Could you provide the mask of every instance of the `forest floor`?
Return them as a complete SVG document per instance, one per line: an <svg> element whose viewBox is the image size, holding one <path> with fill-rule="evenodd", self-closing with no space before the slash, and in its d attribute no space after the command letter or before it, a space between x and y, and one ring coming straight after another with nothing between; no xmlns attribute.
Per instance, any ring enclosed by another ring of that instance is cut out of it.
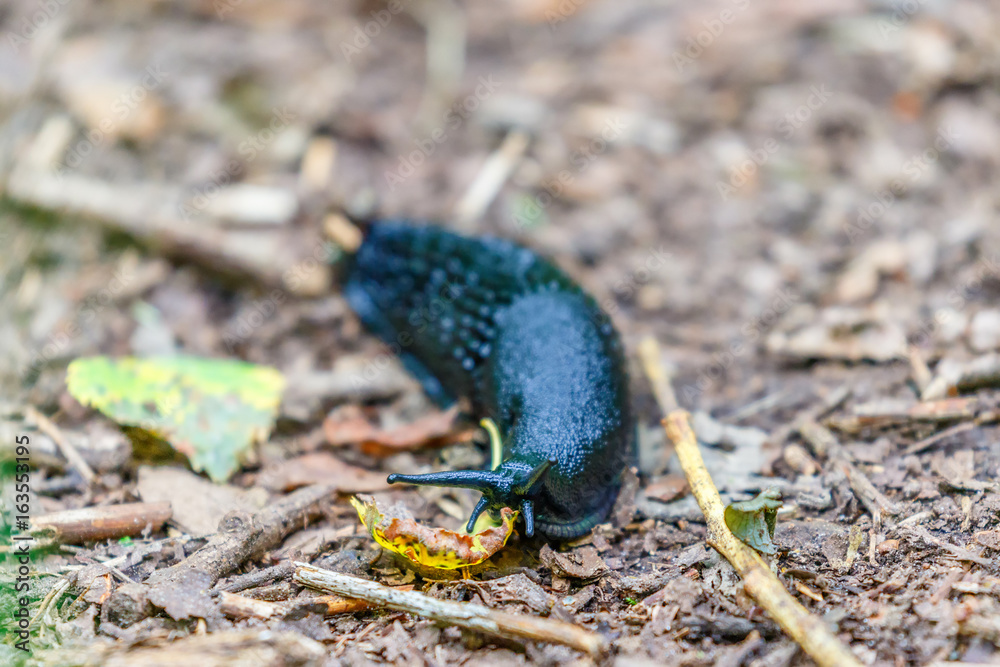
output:
<svg viewBox="0 0 1000 667"><path fill-rule="evenodd" d="M745 500L774 485L783 492L773 567L792 595L833 629L865 665L1000 664L1000 226L995 222L1000 161L1000 3L964 0L948 4L718 0L696 3L524 0L507 3L222 0L14 2L0 11L0 451L9 460L21 433L32 439L32 513L170 500L170 520L133 538L52 547L32 565L32 608L32 664L430 664L803 665L811 660L746 596L732 568L705 544L706 528L659 423L660 414L636 352L653 337L681 405L690 411L709 468L725 500ZM347 500L355 491L402 504L424 523L458 527L476 502L473 491L384 487L385 473L485 465L486 453L468 418L431 435L414 431L436 408L350 312L334 280L324 221L339 213L435 220L455 230L513 238L552 258L590 291L612 316L628 348L639 431L639 489L612 522L557 550L517 538L470 581L416 572L374 545ZM289 381L275 432L228 484L213 485L181 464L143 461L112 422L67 395L66 366L79 356L177 353L243 359L278 368ZM443 598L575 623L604 637L611 651L597 660L561 645L498 639L385 609L329 614L289 577L294 559ZM208 581L184 579L175 599L145 599L142 584L195 551L220 530L315 482L335 486L318 511L296 509L301 525ZM226 588L292 610L266 619L245 617L224 606ZM0 626L13 632L16 601L5 579ZM88 480L51 437L65 437L94 474ZM343 432L359 425L372 433L363 446ZM6 638L0 661L24 658ZM246 573L279 566L249 585Z"/></svg>

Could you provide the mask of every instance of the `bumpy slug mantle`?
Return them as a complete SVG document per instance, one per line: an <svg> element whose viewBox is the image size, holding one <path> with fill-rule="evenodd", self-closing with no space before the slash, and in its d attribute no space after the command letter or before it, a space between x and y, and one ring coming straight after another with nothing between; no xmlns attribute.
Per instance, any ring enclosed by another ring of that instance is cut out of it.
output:
<svg viewBox="0 0 1000 667"><path fill-rule="evenodd" d="M503 441L502 463L493 470L455 471L415 475L390 475L387 481L478 489L483 495L469 521L470 531L483 510L496 517L504 506L520 508L528 537L536 531L549 538L566 539L583 535L606 517L618 494L621 474L634 457L634 425L630 410L626 366L619 334L595 301L558 268L529 250L496 238L469 239L432 226L415 226L397 222L370 223L364 240L349 264L345 286L346 298L368 328L400 352L401 359L435 401L446 406L460 396L469 396L477 413L495 420Z"/></svg>

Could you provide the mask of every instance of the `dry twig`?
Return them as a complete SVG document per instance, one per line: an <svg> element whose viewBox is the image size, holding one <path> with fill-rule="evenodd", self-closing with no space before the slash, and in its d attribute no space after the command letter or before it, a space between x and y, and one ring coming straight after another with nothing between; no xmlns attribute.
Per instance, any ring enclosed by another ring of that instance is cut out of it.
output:
<svg viewBox="0 0 1000 667"><path fill-rule="evenodd" d="M724 507L718 492L705 466L694 434L690 426L688 413L683 410L674 410L662 422L670 439L674 444L677 455L696 499L707 521L709 532L708 543L729 561L744 581L744 588L804 650L820 667L861 667L859 663L846 647L835 637L819 618L813 615L792 597L754 550L737 539L729 529L724 520Z"/></svg>
<svg viewBox="0 0 1000 667"><path fill-rule="evenodd" d="M793 421L775 430L769 438L769 442L776 447L784 445L787 440L799 430L802 424L815 421L842 404L851 394L850 387L842 385L822 398L819 404L804 411Z"/></svg>
<svg viewBox="0 0 1000 667"><path fill-rule="evenodd" d="M221 592L219 596L219 607L223 614L229 617L238 619L251 618L267 619L284 614L288 606L274 602L250 598L233 593Z"/></svg>
<svg viewBox="0 0 1000 667"><path fill-rule="evenodd" d="M512 130L506 137L498 149L488 158L456 207L456 218L460 227L467 228L482 216L519 162L530 142L529 134L521 130Z"/></svg>
<svg viewBox="0 0 1000 667"><path fill-rule="evenodd" d="M297 583L318 590L361 600L372 604L402 611L450 624L504 637L562 644L596 657L604 651L604 641L599 635L565 622L525 615L517 615L491 609L477 603L460 603L436 599L415 591L403 591L385 586L379 583L326 570L304 563L299 563L294 578Z"/></svg>
<svg viewBox="0 0 1000 667"><path fill-rule="evenodd" d="M882 519L885 514L895 515L899 513L899 508L875 487L863 472L854 465L850 456L830 430L814 421L807 421L799 425L800 435L808 442L817 456L827 458L844 472L855 495L871 514L877 531L881 530Z"/></svg>
<svg viewBox="0 0 1000 667"><path fill-rule="evenodd" d="M377 606L361 600L334 595L325 595L309 598L298 598L291 602L278 602L253 598L222 591L219 595L220 610L227 616L234 618L255 618L266 619L285 615L294 607L308 607L310 611L322 609L323 613L328 616L367 611L378 608ZM412 585L400 586L397 590L412 590Z"/></svg>
<svg viewBox="0 0 1000 667"><path fill-rule="evenodd" d="M55 531L57 542L72 544L138 535L148 528L153 531L158 530L172 515L172 509L169 501L155 503L134 503L100 506L54 512L36 517L33 521L34 529L51 529Z"/></svg>
<svg viewBox="0 0 1000 667"><path fill-rule="evenodd" d="M223 226L213 225L207 215L186 219L178 212L185 200L183 190L177 185L149 182L121 184L73 174L58 175L44 170L20 168L12 173L6 183L0 183L0 189L13 200L47 210L56 210L94 220L105 227L121 231L162 252L241 277L250 277L267 284L288 289L298 295L317 295L327 290L331 279L329 266L319 263L310 271L297 271L298 280L285 284L288 270L301 268L318 246L318 239L285 226L276 228Z"/></svg>
<svg viewBox="0 0 1000 667"><path fill-rule="evenodd" d="M920 453L932 447L939 442L948 438L966 431L972 430L982 423L979 419L973 421L963 422L950 427L938 432L911 445L903 452L904 456Z"/></svg>
<svg viewBox="0 0 1000 667"><path fill-rule="evenodd" d="M92 484L96 476L94 472L59 428L50 419L30 405L25 411L25 415L28 420L34 422L40 431L52 438L73 469L77 470L88 484Z"/></svg>
<svg viewBox="0 0 1000 667"><path fill-rule="evenodd" d="M288 560L273 566L255 570L246 574L237 576L223 585L218 585L217 589L223 592L234 593L268 584L274 581L284 579L294 571L294 564Z"/></svg>
<svg viewBox="0 0 1000 667"><path fill-rule="evenodd" d="M736 538L725 523L724 515L725 509L718 491L706 468L689 421L689 413L681 409L670 409L661 403L660 408L668 415L661 421L672 443L688 482L708 525L708 543L730 562L744 582L744 590L771 615L774 619L803 649L821 667L860 667L860 663L820 620L806 609L791 596L757 552ZM642 360L646 373L656 378L659 374L659 356L656 343L653 339L646 347ZM836 391L818 410L818 415L846 397L846 391Z"/></svg>
<svg viewBox="0 0 1000 667"><path fill-rule="evenodd" d="M638 354L658 404L665 413L677 409L678 404L669 373L662 362L660 356L660 347L655 338L647 336L640 343L638 347Z"/></svg>

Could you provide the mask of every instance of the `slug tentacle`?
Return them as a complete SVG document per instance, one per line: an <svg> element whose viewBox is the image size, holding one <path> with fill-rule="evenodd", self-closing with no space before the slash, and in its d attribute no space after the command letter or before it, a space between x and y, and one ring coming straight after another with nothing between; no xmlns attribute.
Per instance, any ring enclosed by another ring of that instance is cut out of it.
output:
<svg viewBox="0 0 1000 667"><path fill-rule="evenodd" d="M538 495L545 477L555 463L556 459L549 459L530 468L518 462L505 462L493 471L448 471L415 475L390 474L386 479L390 484L400 482L418 485L466 488L482 491L483 496L477 504L467 525L467 532L472 532L477 519L483 511L490 511L491 515L496 515L502 507L517 507L521 509L526 524L526 535L530 537L534 531L534 509L531 498Z"/></svg>
<svg viewBox="0 0 1000 667"><path fill-rule="evenodd" d="M476 523L480 515L488 508L489 502L488 498L484 495L483 495L475 507L467 524L466 528L466 532L470 534L474 532Z"/></svg>
<svg viewBox="0 0 1000 667"><path fill-rule="evenodd" d="M394 473L387 476L387 482L391 484L398 483L407 483L417 485L445 487L465 488L483 491L494 488L504 483L504 478L491 471L460 470L462 471L447 471L414 475L410 475Z"/></svg>

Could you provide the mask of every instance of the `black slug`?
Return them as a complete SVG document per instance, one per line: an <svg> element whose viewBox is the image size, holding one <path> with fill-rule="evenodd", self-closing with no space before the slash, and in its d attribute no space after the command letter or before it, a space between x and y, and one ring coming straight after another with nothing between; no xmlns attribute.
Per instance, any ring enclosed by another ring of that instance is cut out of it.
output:
<svg viewBox="0 0 1000 667"><path fill-rule="evenodd" d="M561 270L531 251L498 238L467 238L433 226L416 226L394 221L370 222L361 245L348 265L345 290L348 301L368 328L399 352L404 363L434 400L443 406L467 395L478 414L492 418L499 428L503 449L501 464L492 470L456 471L414 475L389 474L388 482L477 489L483 494L469 521L469 532L484 509L496 516L503 506L520 509L527 537L536 531L549 538L564 539L582 536L607 516L618 495L622 473L634 458L634 425L630 409L626 364L620 337L597 303Z"/></svg>

